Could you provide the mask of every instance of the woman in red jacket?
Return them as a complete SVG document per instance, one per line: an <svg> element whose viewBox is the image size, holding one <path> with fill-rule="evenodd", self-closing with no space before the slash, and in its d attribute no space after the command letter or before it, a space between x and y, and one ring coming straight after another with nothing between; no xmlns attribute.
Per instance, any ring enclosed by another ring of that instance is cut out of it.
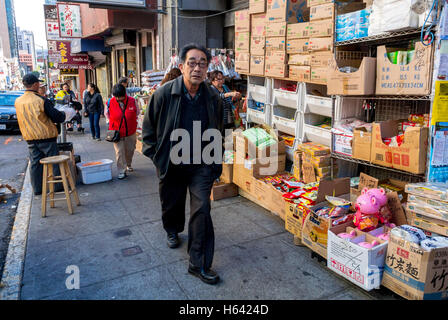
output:
<svg viewBox="0 0 448 320"><path fill-rule="evenodd" d="M116 153L116 157L118 172L118 179L124 179L126 176L126 172L133 172L132 160L136 147L136 134L138 110L135 99L126 95L126 87L120 84L116 84L113 88L113 97L110 101L108 112L109 120L109 130L120 130L120 141L114 143L114 148Z"/></svg>

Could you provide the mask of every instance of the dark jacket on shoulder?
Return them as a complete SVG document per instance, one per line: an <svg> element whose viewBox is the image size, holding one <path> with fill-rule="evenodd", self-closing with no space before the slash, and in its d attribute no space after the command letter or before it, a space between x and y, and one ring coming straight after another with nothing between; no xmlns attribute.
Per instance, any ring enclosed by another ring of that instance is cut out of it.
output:
<svg viewBox="0 0 448 320"><path fill-rule="evenodd" d="M142 139L143 145L142 150L143 154L152 159L153 162L157 169L157 173L160 179L163 179L167 173L170 162L170 154L173 143L170 138L172 132L180 127L181 99L183 92L183 77L181 76L176 79L166 83L153 93L151 97L144 117L142 129ZM206 84L206 90L204 90L206 97L209 122L209 129L218 129L223 135L223 115L222 102L218 95ZM212 164L215 179L221 175L222 171L222 164Z"/></svg>

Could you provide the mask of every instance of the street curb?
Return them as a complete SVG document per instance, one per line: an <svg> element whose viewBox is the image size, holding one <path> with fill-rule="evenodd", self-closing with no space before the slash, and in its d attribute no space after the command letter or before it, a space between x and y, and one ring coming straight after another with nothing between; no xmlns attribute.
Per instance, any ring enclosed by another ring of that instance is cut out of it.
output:
<svg viewBox="0 0 448 320"><path fill-rule="evenodd" d="M19 300L20 296L22 276L25 258L26 248L32 201L33 199L33 192L30 180L30 165L28 164L24 182L18 206L12 231L7 254L2 277L0 292L0 300Z"/></svg>

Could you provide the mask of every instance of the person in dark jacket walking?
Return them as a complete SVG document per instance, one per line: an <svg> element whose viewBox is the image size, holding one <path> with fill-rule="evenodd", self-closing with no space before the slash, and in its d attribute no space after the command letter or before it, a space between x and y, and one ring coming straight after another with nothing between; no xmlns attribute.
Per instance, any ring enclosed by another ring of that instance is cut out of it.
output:
<svg viewBox="0 0 448 320"><path fill-rule="evenodd" d="M210 284L215 284L219 281L219 277L211 268L214 252L214 231L210 211L210 195L214 180L222 174L222 165L220 161L210 163L200 156L205 153L205 145L201 138L212 131L218 133L219 141L215 141L222 148L223 118L222 101L216 93L204 82L211 55L204 47L191 43L183 48L180 55L182 76L166 83L152 94L144 119L142 130L143 154L151 158L156 167L159 180L159 189L162 211L163 226L167 234L167 243L170 248L175 248L181 245L177 234L184 230L185 220L185 207L187 188L190 193L190 218L188 226L188 251L190 258L188 272L199 278L204 282ZM189 142L186 148L180 149L182 154L180 164L177 157L173 152L178 146L183 144L185 136ZM186 133L180 142L176 144L173 137L181 132ZM202 134L198 143L196 143L198 134Z"/></svg>
<svg viewBox="0 0 448 320"><path fill-rule="evenodd" d="M103 99L98 88L95 84L91 83L88 86L88 91L84 96L84 110L85 116L89 116L90 127L91 131L92 139L100 141L100 128L99 123L100 117L104 112L104 106Z"/></svg>

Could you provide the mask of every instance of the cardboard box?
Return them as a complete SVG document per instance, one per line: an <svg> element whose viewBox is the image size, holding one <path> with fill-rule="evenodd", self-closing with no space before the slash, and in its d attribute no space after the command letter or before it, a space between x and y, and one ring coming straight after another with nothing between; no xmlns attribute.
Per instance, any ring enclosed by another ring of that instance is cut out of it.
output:
<svg viewBox="0 0 448 320"><path fill-rule="evenodd" d="M381 283L387 250L388 242L380 239L375 236L387 231L387 228L383 227L372 231L368 233L362 232L353 226L339 225L328 229L328 236L327 265L329 269L352 282L358 286L368 291L375 289L379 289ZM370 249L359 246L358 243L365 241L371 242L375 239L379 244ZM350 240L341 238L337 236L340 233L349 233L354 230L356 233L356 237Z"/></svg>
<svg viewBox="0 0 448 320"><path fill-rule="evenodd" d="M371 145L372 133L367 131L364 127L359 128L355 128L353 132L352 147L352 157L356 159L367 161L371 162Z"/></svg>
<svg viewBox="0 0 448 320"><path fill-rule="evenodd" d="M302 39L309 38L310 34L309 27L309 22L301 22L303 23L288 24L287 27L287 39Z"/></svg>
<svg viewBox="0 0 448 320"><path fill-rule="evenodd" d="M258 37L264 37L266 36L266 32L267 18L266 13L263 13L259 14L252 14L251 17L251 36Z"/></svg>
<svg viewBox="0 0 448 320"><path fill-rule="evenodd" d="M242 10L238 11L235 11L235 32L250 32L250 19L249 10Z"/></svg>
<svg viewBox="0 0 448 320"><path fill-rule="evenodd" d="M232 183L233 179L233 164L229 164L223 163L222 166L223 168L222 173L219 179L220 181L221 182L227 184Z"/></svg>
<svg viewBox="0 0 448 320"><path fill-rule="evenodd" d="M423 215L412 210L407 210L408 216L410 219L409 223L412 225L425 230L436 233L443 236L448 236L448 222L444 220L433 218L426 215Z"/></svg>
<svg viewBox="0 0 448 320"><path fill-rule="evenodd" d="M420 42L416 42L415 47L415 54L413 60L406 65L399 65L391 63L387 55L385 46L379 46L377 49L377 67L376 90L376 94L389 95L427 95L431 93L432 77L432 45L426 47Z"/></svg>
<svg viewBox="0 0 448 320"><path fill-rule="evenodd" d="M448 256L448 248L441 248L428 251L422 250L420 246L416 244L391 235L389 240L385 264L385 268L381 284L403 297L410 300L433 300L448 299L448 291L444 275L448 273L448 264L443 262Z"/></svg>
<svg viewBox="0 0 448 320"><path fill-rule="evenodd" d="M281 21L285 22L292 23L304 22L309 21L309 9L306 4L306 0L267 0L267 10L266 10L269 21Z"/></svg>
<svg viewBox="0 0 448 320"><path fill-rule="evenodd" d="M249 73L250 67L250 54L247 52L236 52L235 55L235 70L238 72L245 73Z"/></svg>
<svg viewBox="0 0 448 320"><path fill-rule="evenodd" d="M338 63L334 58L329 67L330 68L328 76L327 87L327 91L328 95L374 95L375 93L376 58L364 57L360 65L358 71L350 73L343 73L338 69L352 63L355 61L350 61L344 60L345 63Z"/></svg>
<svg viewBox="0 0 448 320"><path fill-rule="evenodd" d="M266 39L265 37L251 37L250 50L251 55L257 55L255 56L265 55L265 51Z"/></svg>
<svg viewBox="0 0 448 320"><path fill-rule="evenodd" d="M250 0L249 3L249 12L250 14L263 13L266 11L266 0Z"/></svg>
<svg viewBox="0 0 448 320"><path fill-rule="evenodd" d="M259 75L263 76L264 74L264 65L265 59L264 55L259 56L251 55L250 68L250 73L254 75Z"/></svg>
<svg viewBox="0 0 448 320"><path fill-rule="evenodd" d="M310 81L310 73L311 67L307 66L300 66L290 65L289 68L289 78L296 81L303 82Z"/></svg>
<svg viewBox="0 0 448 320"><path fill-rule="evenodd" d="M388 146L381 140L384 138L395 137L398 133L398 120L390 120L373 124L372 129L372 135L371 158L372 163L418 174L424 174L426 167L426 157L429 129L426 127L411 127L407 128L404 134L404 141L400 147L394 147Z"/></svg>
<svg viewBox="0 0 448 320"><path fill-rule="evenodd" d="M311 7L315 6L329 3L333 3L335 1L333 0L308 0L307 2L307 6L310 7Z"/></svg>
<svg viewBox="0 0 448 320"><path fill-rule="evenodd" d="M328 147L321 144L311 142L308 142L298 145L298 150L303 152L313 157L324 156L330 155L331 151L332 150Z"/></svg>
<svg viewBox="0 0 448 320"><path fill-rule="evenodd" d="M334 28L333 21L332 19L327 19L323 20L311 21L309 24L309 31L310 37L314 38L317 37L332 37L334 32L333 33Z"/></svg>
<svg viewBox="0 0 448 320"><path fill-rule="evenodd" d="M286 52L286 38L284 37L267 37L266 40L266 44L265 49L266 47L266 52L277 51Z"/></svg>
<svg viewBox="0 0 448 320"><path fill-rule="evenodd" d="M305 153L302 156L302 162L306 162L313 165L315 169L319 168L323 168L328 167L331 165L331 156L327 155L328 156L319 156L313 157Z"/></svg>
<svg viewBox="0 0 448 320"><path fill-rule="evenodd" d="M235 51L238 52L247 52L247 54L250 50L250 33L248 32L236 32L235 35Z"/></svg>
<svg viewBox="0 0 448 320"><path fill-rule="evenodd" d="M307 54L309 50L309 39L291 39L287 40L287 50L286 50L288 54Z"/></svg>
<svg viewBox="0 0 448 320"><path fill-rule="evenodd" d="M350 178L339 178L341 179L329 180L324 180L320 182L316 201L317 205L310 207L301 206L303 212L302 243L326 259L327 257L327 238L328 230L331 226L333 219L328 219L317 215L316 212L321 208L329 204L325 200L325 195L330 195L339 196L346 199L349 199L350 185Z"/></svg>
<svg viewBox="0 0 448 320"><path fill-rule="evenodd" d="M294 203L290 203L285 201L285 229L294 235L299 238L301 238L302 222L303 224L302 218L303 218L302 214L302 210L299 209L299 205Z"/></svg>
<svg viewBox="0 0 448 320"><path fill-rule="evenodd" d="M322 4L314 6L310 8L310 22L318 20L323 20L325 19L334 20L334 12L335 8L334 3L325 3L327 4Z"/></svg>
<svg viewBox="0 0 448 320"><path fill-rule="evenodd" d="M267 52L265 58L265 74L267 75L268 74L273 77L287 78L288 77L288 73L287 56L285 52L271 51L273 52Z"/></svg>
<svg viewBox="0 0 448 320"><path fill-rule="evenodd" d="M211 197L209 198L213 201L215 201L232 197L238 196L238 188L235 184L231 183L226 184L224 183L215 183L212 188L211 193Z"/></svg>
<svg viewBox="0 0 448 320"><path fill-rule="evenodd" d="M319 52L314 52L310 53L311 60L310 61L310 66L313 67L328 67L334 56L332 52L330 51L317 51Z"/></svg>
<svg viewBox="0 0 448 320"><path fill-rule="evenodd" d="M333 47L333 38L331 37L324 37L320 38L310 38L309 41L309 48L308 46L309 51L313 52L320 51L331 51Z"/></svg>
<svg viewBox="0 0 448 320"><path fill-rule="evenodd" d="M334 133L334 139L333 143L334 147L334 152L337 153L348 156L352 156L352 136L348 134L344 134Z"/></svg>
<svg viewBox="0 0 448 320"><path fill-rule="evenodd" d="M240 132L236 134L235 143L235 160L244 159L252 159L270 157L278 155L282 155L286 154L286 149L285 144L283 140L279 140L274 129L266 125L259 125L256 127L261 127L271 135L278 143L274 145L269 146L265 148L261 149L256 146L249 140Z"/></svg>
<svg viewBox="0 0 448 320"><path fill-rule="evenodd" d="M383 188L388 192L395 192L397 193L399 198L402 203L406 203L408 195L405 191L405 187L409 182L399 180L390 178L389 179L385 179L380 181L378 185L379 187Z"/></svg>
<svg viewBox="0 0 448 320"><path fill-rule="evenodd" d="M321 83L326 84L328 80L328 76L329 70L327 67L311 67L311 81L313 82L317 82Z"/></svg>
<svg viewBox="0 0 448 320"><path fill-rule="evenodd" d="M289 65L304 66L310 66L311 59L311 55L293 54L291 55L289 55L288 62Z"/></svg>
<svg viewBox="0 0 448 320"><path fill-rule="evenodd" d="M268 22L266 26L266 37L286 37L286 34L287 26L286 22Z"/></svg>
<svg viewBox="0 0 448 320"><path fill-rule="evenodd" d="M270 157L259 158L250 160L244 160L244 168L248 170L252 176L256 178L260 178L265 176L274 175L281 172L285 172L286 159L286 155L284 154L282 155L278 155Z"/></svg>

